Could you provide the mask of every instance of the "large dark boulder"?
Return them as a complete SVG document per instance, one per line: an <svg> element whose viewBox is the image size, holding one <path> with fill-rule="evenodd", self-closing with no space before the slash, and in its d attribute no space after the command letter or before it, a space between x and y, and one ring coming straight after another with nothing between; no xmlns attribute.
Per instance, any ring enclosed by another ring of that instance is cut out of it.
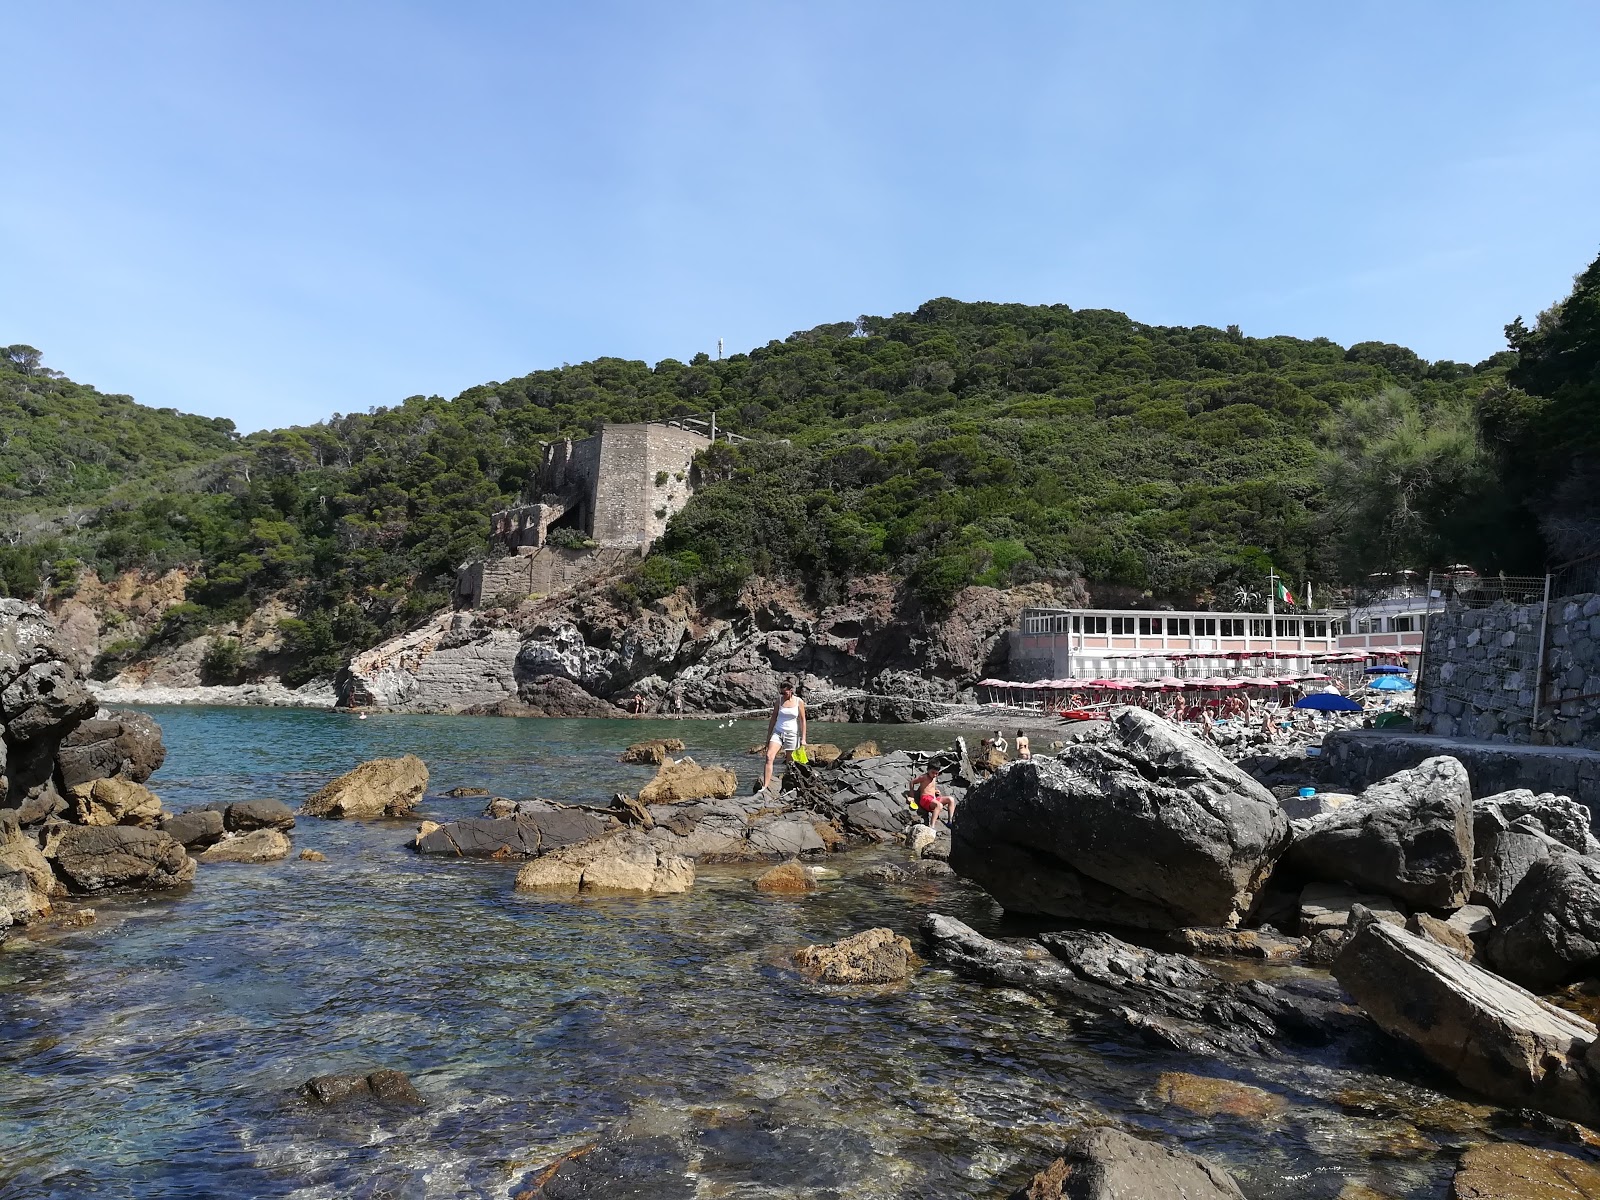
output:
<svg viewBox="0 0 1600 1200"><path fill-rule="evenodd" d="M1378 1026L1435 1063L1464 1086L1504 1104L1530 1108L1590 1125L1600 1121L1600 1082L1590 1064L1597 1034L1594 1025L1465 960L1426 938L1375 920L1364 923L1345 945L1332 965L1335 977Z"/></svg>
<svg viewBox="0 0 1600 1200"><path fill-rule="evenodd" d="M1414 908L1451 910L1466 902L1472 887L1473 851L1472 801L1467 771L1458 760L1440 755L1369 787L1359 797L1326 814L1294 822L1294 842L1284 860L1284 868L1303 879L1346 883L1356 888L1399 899Z"/></svg>
<svg viewBox="0 0 1600 1200"><path fill-rule="evenodd" d="M165 751L159 724L143 713L115 712L108 716L85 721L70 732L57 751L57 759L63 785L68 788L99 778L119 777L143 784L164 763Z"/></svg>
<svg viewBox="0 0 1600 1200"><path fill-rule="evenodd" d="M202 809L164 817L159 828L188 849L194 851L202 850L217 842L221 841L224 835L223 812L210 809Z"/></svg>
<svg viewBox="0 0 1600 1200"><path fill-rule="evenodd" d="M1490 963L1505 976L1536 990L1545 990L1593 973L1600 967L1600 859L1560 851L1532 864L1502 906L1496 927L1484 947Z"/></svg>
<svg viewBox="0 0 1600 1200"><path fill-rule="evenodd" d="M267 798L235 802L226 806L223 817L225 826L229 832L242 833L260 829L286 831L295 827L295 815L288 805L279 800Z"/></svg>
<svg viewBox="0 0 1600 1200"><path fill-rule="evenodd" d="M1042 934L1036 939L1017 942L991 940L956 919L934 913L925 918L920 931L930 958L986 984L1021 988L1063 1000L1081 1009L1099 1014L1150 1043L1189 1054L1222 1057L1270 1053L1286 1042L1321 1045L1351 1031L1352 1024L1331 984L1308 981L1278 987L1258 981L1244 985L1228 980L1186 955L1162 953L1124 942L1101 931L1067 930Z"/></svg>
<svg viewBox="0 0 1600 1200"><path fill-rule="evenodd" d="M465 857L504 858L531 858L561 847L587 841L603 834L612 825L607 819L583 810L569 809L535 813L509 818L466 818L436 827L420 835L414 843L417 852Z"/></svg>
<svg viewBox="0 0 1600 1200"><path fill-rule="evenodd" d="M1572 853L1565 844L1548 835L1535 820L1525 817L1509 823L1499 807L1476 807L1473 824L1474 854L1473 886L1470 898L1473 903L1485 905L1497 910L1503 905L1532 866L1554 854Z"/></svg>
<svg viewBox="0 0 1600 1200"><path fill-rule="evenodd" d="M196 865L178 841L162 831L134 826L71 826L63 832L53 848L55 870L73 893L86 894L127 890L146 890L176 887L193 881Z"/></svg>
<svg viewBox="0 0 1600 1200"><path fill-rule="evenodd" d="M48 735L60 735L96 711L98 705L90 692L79 682L65 663L47 662L29 667L0 692L0 713L4 718L7 735L13 742L23 743Z"/></svg>
<svg viewBox="0 0 1600 1200"><path fill-rule="evenodd" d="M1193 926L1231 926L1239 920L1289 841L1289 822L1272 794L1206 745L1144 709L1122 709L1099 736L1070 744L1056 757L1013 762L973 788L958 809L953 827L950 866L982 885L1008 910L1090 922L1159 929Z"/></svg>
<svg viewBox="0 0 1600 1200"><path fill-rule="evenodd" d="M1203 1158L1179 1149L1143 1140L1118 1129L1104 1127L1086 1130L1070 1140L1057 1160L1011 1196L1011 1200L1245 1200L1242 1192L1227 1171Z"/></svg>

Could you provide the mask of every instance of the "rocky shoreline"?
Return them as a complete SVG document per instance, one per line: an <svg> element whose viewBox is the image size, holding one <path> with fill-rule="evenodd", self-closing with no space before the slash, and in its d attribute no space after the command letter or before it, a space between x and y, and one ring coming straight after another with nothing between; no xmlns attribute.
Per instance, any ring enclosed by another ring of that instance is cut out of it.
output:
<svg viewBox="0 0 1600 1200"><path fill-rule="evenodd" d="M170 814L145 784L165 757L159 728L146 715L103 710L75 674L41 611L9 600L0 606L0 699L6 772L0 808L0 934L78 922L76 906L100 896L186 888L205 864L275 862L290 855L296 819L408 823L417 858L516 864L501 887L563 904L601 895L682 896L710 863L760 864L747 886L766 896L803 902L849 861L840 853L875 846L890 855L859 876L886 884L963 878L982 886L1014 920L996 936L941 912L930 892L915 941L875 925L833 941L783 950L785 964L823 989L909 988L926 968L1040 998L1076 1029L1217 1064L1218 1077L1189 1074L1162 1084L1196 1104L1272 1104L1271 1095L1222 1077L1242 1064L1337 1062L1427 1087L1459 1089L1505 1109L1514 1127L1572 1130L1573 1154L1489 1140L1462 1149L1455 1192L1486 1200L1548 1194L1540 1180L1561 1179L1574 1196L1600 1196L1584 1144L1599 1145L1600 1033L1583 1013L1600 978L1600 851L1587 810L1563 796L1517 791L1476 798L1455 759L1437 757L1354 794L1320 793L1289 808L1251 770L1288 794L1305 756L1260 757L1248 744L1220 751L1139 708L1075 729L1057 752L1002 764L966 752L831 750L745 796L727 767L682 756L682 743L659 741L630 746L623 761L656 765L654 778L604 804L499 797L466 785L453 798L482 793L482 815L414 823L428 794L428 765L413 756L371 760L324 785L294 811L279 799L239 800ZM1083 1129L1064 1137L1060 1155L1017 1194L1028 1197L1238 1197L1246 1194L1220 1164L1123 1129ZM601 1149L552 1162L529 1178L521 1194L556 1198L590 1193L634 1169ZM958 806L952 829L921 826L905 788L931 762Z"/></svg>

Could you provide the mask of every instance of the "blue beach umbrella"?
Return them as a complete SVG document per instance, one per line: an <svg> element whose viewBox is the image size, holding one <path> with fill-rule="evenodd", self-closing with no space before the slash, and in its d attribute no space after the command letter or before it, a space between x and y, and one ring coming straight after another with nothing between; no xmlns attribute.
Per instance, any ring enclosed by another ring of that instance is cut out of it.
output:
<svg viewBox="0 0 1600 1200"><path fill-rule="evenodd" d="M1328 712L1362 711L1362 705L1340 694L1328 692L1321 692L1305 696L1296 702L1293 707L1297 709L1305 709Z"/></svg>
<svg viewBox="0 0 1600 1200"><path fill-rule="evenodd" d="M1386 691L1402 691L1413 690L1415 686L1411 680L1402 676L1394 675L1384 675L1373 678L1367 686L1373 690Z"/></svg>
<svg viewBox="0 0 1600 1200"><path fill-rule="evenodd" d="M1379 665L1366 668L1364 673L1369 675L1390 674L1409 674L1408 668L1396 665Z"/></svg>

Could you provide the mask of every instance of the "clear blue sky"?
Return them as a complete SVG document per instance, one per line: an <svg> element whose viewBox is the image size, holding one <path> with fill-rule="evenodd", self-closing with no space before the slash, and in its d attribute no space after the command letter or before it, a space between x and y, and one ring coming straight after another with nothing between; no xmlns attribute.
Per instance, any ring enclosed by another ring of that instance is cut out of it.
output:
<svg viewBox="0 0 1600 1200"><path fill-rule="evenodd" d="M0 107L8 143L0 185L0 343L28 342L71 376L152 404L232 417L244 430L300 422L602 355L685 359L725 338L730 353L827 321L906 310L933 296L1118 308L1147 323L1240 324L1247 332L1403 342L1427 357L1476 361L1503 347L1502 325L1553 303L1600 249L1600 5L1593 3L935 3L218 3L6 1Z"/></svg>

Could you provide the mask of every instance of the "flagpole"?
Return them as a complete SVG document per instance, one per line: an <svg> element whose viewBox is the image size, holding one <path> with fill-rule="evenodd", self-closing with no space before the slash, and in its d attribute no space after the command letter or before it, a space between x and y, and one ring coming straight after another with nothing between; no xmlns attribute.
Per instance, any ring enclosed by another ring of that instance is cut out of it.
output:
<svg viewBox="0 0 1600 1200"><path fill-rule="evenodd" d="M1267 598L1267 615L1271 617L1275 616L1275 604L1277 579L1274 568L1269 567L1269 584Z"/></svg>

